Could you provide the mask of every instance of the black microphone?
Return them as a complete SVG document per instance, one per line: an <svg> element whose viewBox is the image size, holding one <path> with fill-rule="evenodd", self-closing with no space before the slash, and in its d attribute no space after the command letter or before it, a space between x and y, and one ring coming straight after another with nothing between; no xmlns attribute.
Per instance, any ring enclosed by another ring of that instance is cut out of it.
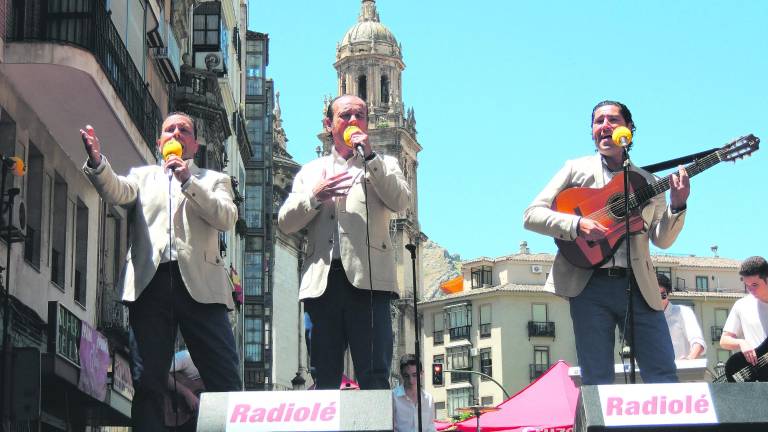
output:
<svg viewBox="0 0 768 432"><path fill-rule="evenodd" d="M361 158L365 159L364 148L362 144L359 143L355 145L355 149L356 149Z"/></svg>

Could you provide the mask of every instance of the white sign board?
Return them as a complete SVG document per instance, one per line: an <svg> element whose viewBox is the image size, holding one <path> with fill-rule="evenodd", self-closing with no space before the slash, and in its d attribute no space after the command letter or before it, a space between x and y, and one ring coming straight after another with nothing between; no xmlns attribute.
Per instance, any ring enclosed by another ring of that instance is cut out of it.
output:
<svg viewBox="0 0 768 432"><path fill-rule="evenodd" d="M269 392L250 392L230 393L226 421L226 432L287 431L335 431L340 430L340 390L318 390L306 392L287 391Z"/></svg>
<svg viewBox="0 0 768 432"><path fill-rule="evenodd" d="M718 423L708 383L686 383L684 384L605 385L597 386L600 399L603 418L605 426L695 424L709 424Z"/></svg>

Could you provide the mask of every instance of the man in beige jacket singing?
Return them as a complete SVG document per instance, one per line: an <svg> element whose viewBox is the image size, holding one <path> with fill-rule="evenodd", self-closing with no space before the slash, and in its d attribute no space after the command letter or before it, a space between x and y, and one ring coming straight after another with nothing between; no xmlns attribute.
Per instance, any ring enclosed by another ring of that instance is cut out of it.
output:
<svg viewBox="0 0 768 432"><path fill-rule="evenodd" d="M193 120L184 113L173 113L165 119L157 144L160 155L168 143L181 145L181 155L170 154L161 164L133 168L127 176L116 175L101 150L101 144L93 128L89 126L80 131L88 158L83 170L104 200L129 209L130 235L128 252L120 280L123 301L128 305L131 336L131 359L135 393L132 405L132 426L139 431L165 430L162 413L163 398L178 328L181 332L208 391L233 391L241 388L238 370L238 356L227 313L233 308L231 287L223 261L219 254L218 232L233 228L237 215L229 176L197 167L193 159L199 147Z"/></svg>
<svg viewBox="0 0 768 432"><path fill-rule="evenodd" d="M388 389L393 339L389 306L396 289L394 253L389 232L389 222L394 213L404 209L410 200L410 190L396 159L373 151L367 135L368 115L366 103L358 97L345 95L331 101L324 124L334 141L332 153L306 164L296 176L291 193L280 210L278 221L281 230L288 234L307 228L307 250L302 272L299 297L311 322L308 338L312 375L318 389L338 389L341 384L344 352L349 345L357 379L362 389ZM346 130L349 143L345 141Z"/></svg>

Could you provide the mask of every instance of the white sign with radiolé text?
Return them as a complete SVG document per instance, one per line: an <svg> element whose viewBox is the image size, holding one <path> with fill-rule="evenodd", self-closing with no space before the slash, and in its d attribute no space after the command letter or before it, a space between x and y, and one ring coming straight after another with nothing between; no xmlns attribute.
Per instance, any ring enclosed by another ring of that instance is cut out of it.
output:
<svg viewBox="0 0 768 432"><path fill-rule="evenodd" d="M608 426L642 425L691 424L710 424L717 423L717 418L708 383L660 384L614 385L599 385L598 389L604 423Z"/></svg>
<svg viewBox="0 0 768 432"><path fill-rule="evenodd" d="M305 392L289 391L265 392L248 392L230 393L229 397L226 422L226 432L287 431L335 431L340 429L340 390L318 390Z"/></svg>

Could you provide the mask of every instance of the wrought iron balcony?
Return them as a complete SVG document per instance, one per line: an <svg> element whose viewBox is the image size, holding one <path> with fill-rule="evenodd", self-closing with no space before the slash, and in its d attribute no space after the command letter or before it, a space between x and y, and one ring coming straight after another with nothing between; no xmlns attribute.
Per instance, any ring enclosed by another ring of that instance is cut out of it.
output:
<svg viewBox="0 0 768 432"><path fill-rule="evenodd" d="M723 330L723 326L711 326L711 340L712 342L716 342L720 341L722 334Z"/></svg>
<svg viewBox="0 0 768 432"><path fill-rule="evenodd" d="M450 340L452 341L462 339L469 339L470 329L471 326L462 326L460 327L454 327L449 329Z"/></svg>
<svg viewBox="0 0 768 432"><path fill-rule="evenodd" d="M551 366L547 364L529 364L529 374L530 380L534 380L542 375Z"/></svg>
<svg viewBox="0 0 768 432"><path fill-rule="evenodd" d="M480 324L479 327L480 333L480 337L483 338L490 337L491 335L491 325L490 323L486 323L484 324Z"/></svg>
<svg viewBox="0 0 768 432"><path fill-rule="evenodd" d="M438 331L434 331L433 334L433 345L443 345L444 343L444 333L443 329Z"/></svg>
<svg viewBox="0 0 768 432"><path fill-rule="evenodd" d="M555 323L548 321L540 322L542 321L528 321L528 337L555 337Z"/></svg>
<svg viewBox="0 0 768 432"><path fill-rule="evenodd" d="M238 148L243 161L248 161L252 156L252 151L246 128L246 123L242 111L235 111L233 115L235 133L238 143Z"/></svg>
<svg viewBox="0 0 768 432"><path fill-rule="evenodd" d="M181 65L181 80L179 85L173 89L175 106L177 110L185 112L194 117L202 119L206 124L204 135L206 146L205 160L197 162L207 168L221 171L226 164L223 143L232 133L229 120L216 73L194 68L187 65Z"/></svg>
<svg viewBox="0 0 768 432"><path fill-rule="evenodd" d="M97 327L98 330L109 336L117 337L127 343L129 327L129 320L127 307L121 301L119 293L112 284L104 284L101 288L101 311Z"/></svg>
<svg viewBox="0 0 768 432"><path fill-rule="evenodd" d="M450 372L451 378L450 377L451 381L452 384L462 382L470 382L470 379L472 374L470 373L454 372ZM472 370L471 367L466 369L467 370ZM453 369L456 370L462 370L460 369Z"/></svg>
<svg viewBox="0 0 768 432"><path fill-rule="evenodd" d="M8 42L57 42L76 45L93 53L136 127L141 133L148 147L154 151L154 145L162 121L160 112L120 36L105 9L103 0L81 0L77 2L58 2L41 0L9 1L8 25L6 37Z"/></svg>

